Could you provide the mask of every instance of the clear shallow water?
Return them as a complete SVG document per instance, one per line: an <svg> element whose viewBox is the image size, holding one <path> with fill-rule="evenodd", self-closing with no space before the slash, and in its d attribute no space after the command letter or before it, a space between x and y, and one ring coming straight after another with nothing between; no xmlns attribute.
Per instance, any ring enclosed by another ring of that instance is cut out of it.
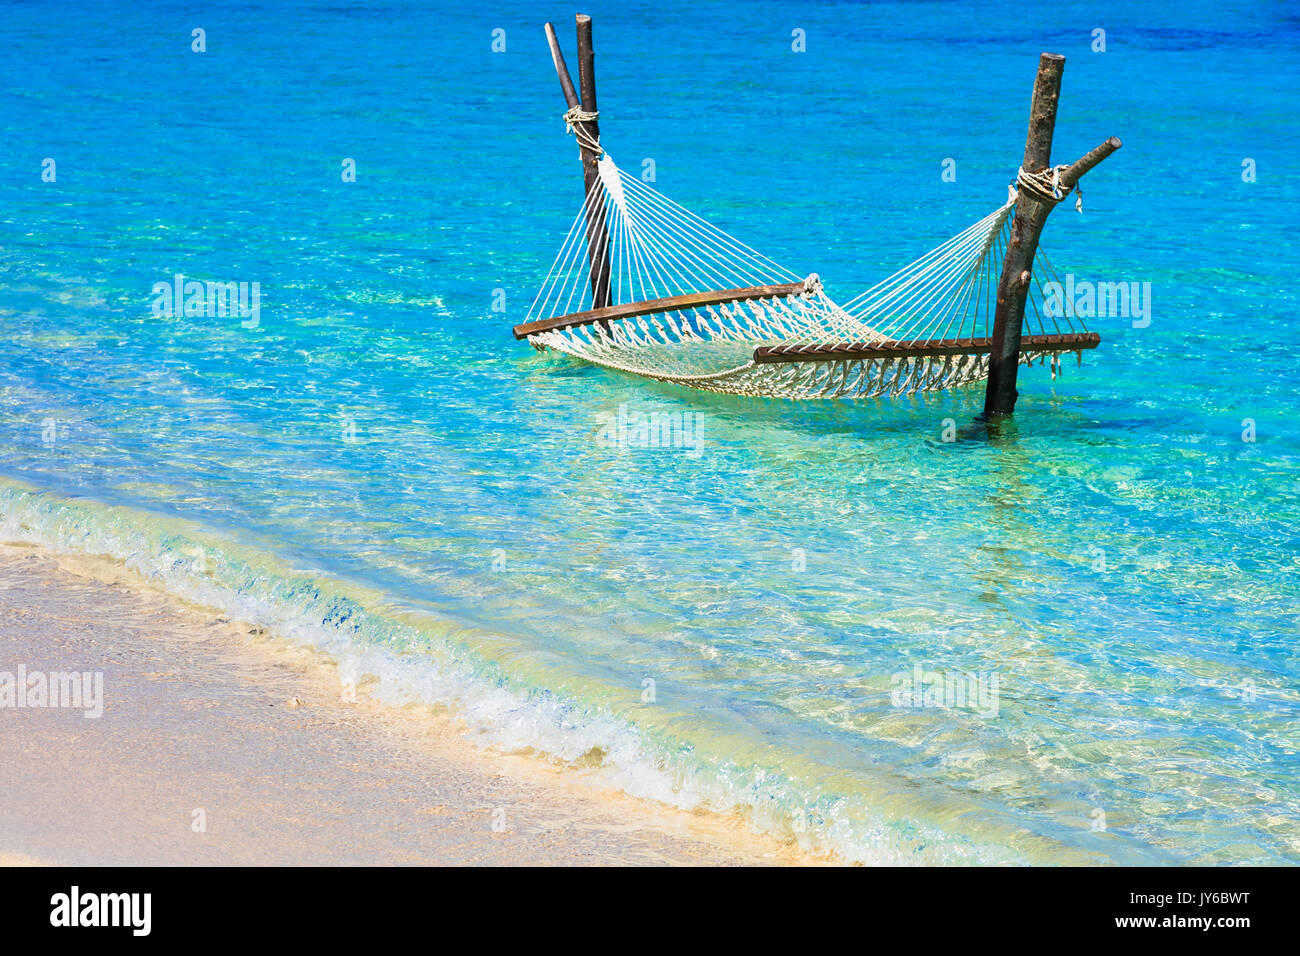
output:
<svg viewBox="0 0 1300 956"><path fill-rule="evenodd" d="M969 12L940 4L837 6L820 12L778 4L594 6L604 143L626 169L652 156L663 192L846 299L1000 204L1019 157L1036 54L1047 48L1068 56L1055 153L1065 162L1114 133L1126 146L1085 182L1085 216L1058 210L1044 240L1055 265L1085 279L1152 283L1152 324L1094 319L1104 347L1054 383L1044 369L1023 372L1017 421L993 439L967 425L981 406L979 390L915 402L793 405L696 395L541 356L510 339L575 212L581 182L536 12L506 4L469 17L453 7L306 5L292 12L195 15L184 5L6 7L0 195L0 531L121 558L178 590L322 647L388 698L447 702L489 743L548 752L649 797L751 813L759 824L862 860L1084 862L1294 862L1300 858L1300 708L1295 610L1300 572L1300 441L1295 424L1295 156L1296 16L1278 5L1198 4L1055 7L1049 24L1026 33L1009 6ZM151 287L175 275L262 283L262 322L153 316ZM997 675L997 713L891 706L896 675L922 671ZM607 448L599 430L619 410L697 414L703 450ZM189 52L192 27L207 29L208 53ZM793 27L808 31L808 53L788 52ZM1089 52L1093 27L1108 30L1108 52ZM357 159L358 182L340 182L342 158ZM494 27L507 30L507 53L489 52ZM57 183L40 182L44 157L57 159ZM1241 182L1244 157L1257 161L1259 181ZM939 180L947 157L958 160L957 183ZM959 441L941 441L945 418L959 424Z"/></svg>

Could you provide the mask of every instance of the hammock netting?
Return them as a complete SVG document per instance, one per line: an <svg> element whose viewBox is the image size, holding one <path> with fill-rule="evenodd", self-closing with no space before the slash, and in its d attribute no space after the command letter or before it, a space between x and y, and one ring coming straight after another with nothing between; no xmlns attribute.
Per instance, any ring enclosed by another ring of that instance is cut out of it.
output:
<svg viewBox="0 0 1300 956"><path fill-rule="evenodd" d="M959 387L985 378L992 330L999 278L1015 204L1014 192L1006 204L852 300L839 305L826 294L818 275L798 276L622 171L606 153L599 161L599 187L590 192L527 316L515 333L540 349L552 349L600 366L663 381L722 393L799 399L889 396ZM1061 280L1040 249L1036 257L1025 308L1021 362L1057 362L1073 334L1087 331L1067 318L1050 316L1043 306L1045 283Z"/></svg>

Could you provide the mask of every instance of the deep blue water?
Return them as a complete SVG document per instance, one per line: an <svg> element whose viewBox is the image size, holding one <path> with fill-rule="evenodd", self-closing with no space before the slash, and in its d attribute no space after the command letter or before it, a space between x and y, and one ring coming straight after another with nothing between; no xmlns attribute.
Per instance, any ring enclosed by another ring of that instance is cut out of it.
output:
<svg viewBox="0 0 1300 956"><path fill-rule="evenodd" d="M383 696L449 703L491 745L539 750L645 796L750 814L757 825L864 860L1171 863L1300 861L1300 703L1296 613L1300 568L1300 440L1296 412L1297 8L1246 2L1055 4L1025 20L1022 4L593 3L603 144L627 170L653 158L657 189L801 274L815 270L845 300L998 206L1020 160L1033 70L1043 49L1068 57L1053 157L1067 163L1112 134L1125 146L1085 180L1085 213L1058 209L1043 240L1057 268L1090 280L1150 282L1151 323L1093 319L1104 345L1061 379L1024 369L1016 419L995 436L969 425L983 402L979 387L927 400L791 403L710 397L540 355L512 339L581 201L580 172L540 25L552 17L574 68L572 9L518 4L313 4L209 10L145 0L129 4L30 3L0 7L0 131L0 522L6 535L117 556L169 586L323 647ZM153 286L175 276L261 283L261 319L155 316ZM698 414L704 450L607 448L596 436L618 409ZM919 666L924 673L997 677L996 709L898 707L890 692ZM193 28L206 30L206 52L191 51Z"/></svg>

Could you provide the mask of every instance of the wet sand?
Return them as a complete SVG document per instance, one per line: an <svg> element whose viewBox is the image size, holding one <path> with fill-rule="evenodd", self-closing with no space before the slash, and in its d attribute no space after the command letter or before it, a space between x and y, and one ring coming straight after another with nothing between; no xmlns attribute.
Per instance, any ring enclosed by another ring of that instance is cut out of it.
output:
<svg viewBox="0 0 1300 956"><path fill-rule="evenodd" d="M598 788L579 772L529 755L492 754L464 740L453 718L425 707L388 707L361 696L348 703L328 659L155 589L113 563L52 554L29 546L0 545L0 671L103 671L105 711L95 720L74 709L0 707L0 865L454 864L459 865L775 865L819 862L753 830L742 820L665 808Z"/></svg>

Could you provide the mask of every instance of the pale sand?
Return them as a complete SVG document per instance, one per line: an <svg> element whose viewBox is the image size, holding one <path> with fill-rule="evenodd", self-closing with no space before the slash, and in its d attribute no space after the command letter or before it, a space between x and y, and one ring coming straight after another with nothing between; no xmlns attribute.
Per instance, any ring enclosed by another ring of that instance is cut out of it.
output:
<svg viewBox="0 0 1300 956"><path fill-rule="evenodd" d="M104 671L105 711L98 720L70 710L0 708L0 866L42 864L795 864L818 861L751 830L742 820L665 808L599 789L576 772L533 757L488 753L463 739L451 718L430 709L343 701L333 667L322 657L179 600L108 562L54 555L31 547L0 545L0 669ZM192 829L196 808L204 811L206 832ZM493 831L494 813L506 829Z"/></svg>

